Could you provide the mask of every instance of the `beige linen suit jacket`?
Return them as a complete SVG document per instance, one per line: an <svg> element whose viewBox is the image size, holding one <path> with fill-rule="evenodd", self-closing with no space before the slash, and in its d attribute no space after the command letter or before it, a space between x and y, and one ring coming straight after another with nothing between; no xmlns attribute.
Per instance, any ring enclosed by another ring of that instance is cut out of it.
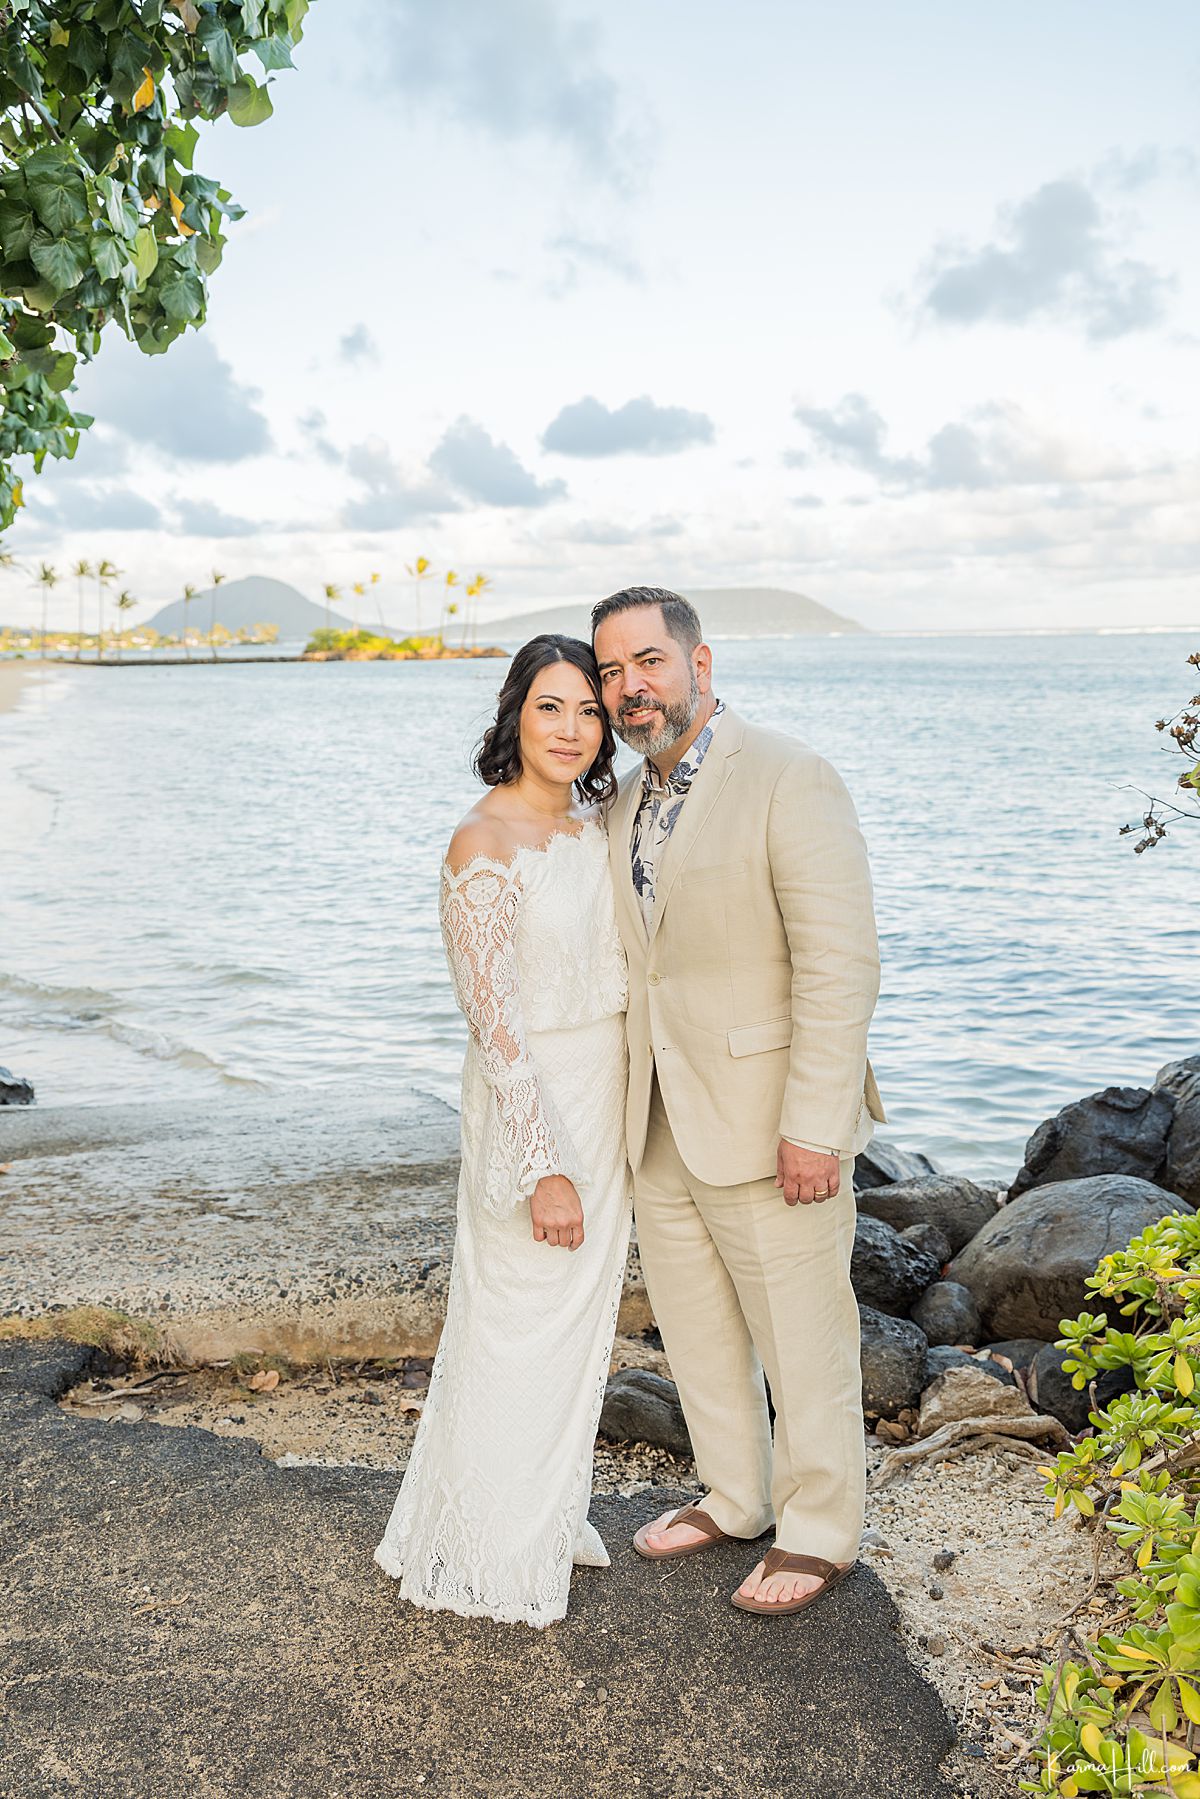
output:
<svg viewBox="0 0 1200 1799"><path fill-rule="evenodd" d="M656 871L656 907L648 937L633 885L630 844L642 787L642 764L624 778L607 814L617 917L629 965L629 1037L628 1153L635 1175L643 1157L655 1069L679 1154L693 1175L712 1186L730 1186L775 1175L779 1137L825 1146L842 1156L858 1154L885 1116L867 1055L867 1032L879 987L878 948L866 851L851 798L837 772L804 742L747 724L726 708Z"/></svg>

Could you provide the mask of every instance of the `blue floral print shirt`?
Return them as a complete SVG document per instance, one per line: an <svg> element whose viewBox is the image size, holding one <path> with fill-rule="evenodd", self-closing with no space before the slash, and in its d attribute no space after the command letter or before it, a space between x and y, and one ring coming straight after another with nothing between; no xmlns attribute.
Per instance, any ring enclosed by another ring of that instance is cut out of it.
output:
<svg viewBox="0 0 1200 1799"><path fill-rule="evenodd" d="M651 928L656 900L655 879L664 851L678 821L691 786L711 744L715 729L724 712L724 702L718 701L713 714L687 751L663 782L649 757L644 762L642 799L635 819L631 844L633 881L647 933Z"/></svg>

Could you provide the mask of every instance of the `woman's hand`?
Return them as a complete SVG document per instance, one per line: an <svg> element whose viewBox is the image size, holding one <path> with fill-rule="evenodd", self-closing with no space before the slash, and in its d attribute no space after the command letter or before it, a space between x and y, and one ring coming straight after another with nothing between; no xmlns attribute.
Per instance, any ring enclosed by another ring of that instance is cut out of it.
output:
<svg viewBox="0 0 1200 1799"><path fill-rule="evenodd" d="M584 1242L583 1211L579 1196L572 1182L563 1175L547 1175L540 1179L530 1199L530 1208L534 1240L574 1250Z"/></svg>

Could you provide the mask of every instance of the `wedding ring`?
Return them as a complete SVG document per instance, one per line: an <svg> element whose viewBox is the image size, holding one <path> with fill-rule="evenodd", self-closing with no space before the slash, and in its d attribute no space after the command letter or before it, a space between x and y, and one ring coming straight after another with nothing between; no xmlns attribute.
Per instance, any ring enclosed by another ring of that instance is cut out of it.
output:
<svg viewBox="0 0 1200 1799"><path fill-rule="evenodd" d="M829 1195L829 1190L827 1188L822 1190L814 1190L814 1198L819 1199L827 1198Z"/></svg>

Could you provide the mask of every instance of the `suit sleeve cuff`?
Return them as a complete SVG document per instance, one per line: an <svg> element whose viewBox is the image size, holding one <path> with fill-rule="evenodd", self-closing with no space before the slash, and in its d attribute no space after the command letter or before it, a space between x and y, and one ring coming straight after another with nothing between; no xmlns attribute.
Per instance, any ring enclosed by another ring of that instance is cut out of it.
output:
<svg viewBox="0 0 1200 1799"><path fill-rule="evenodd" d="M805 1141L784 1136L782 1140L790 1143L797 1147L801 1147L819 1154L836 1156L843 1160L848 1152L822 1145L818 1145Z"/></svg>

